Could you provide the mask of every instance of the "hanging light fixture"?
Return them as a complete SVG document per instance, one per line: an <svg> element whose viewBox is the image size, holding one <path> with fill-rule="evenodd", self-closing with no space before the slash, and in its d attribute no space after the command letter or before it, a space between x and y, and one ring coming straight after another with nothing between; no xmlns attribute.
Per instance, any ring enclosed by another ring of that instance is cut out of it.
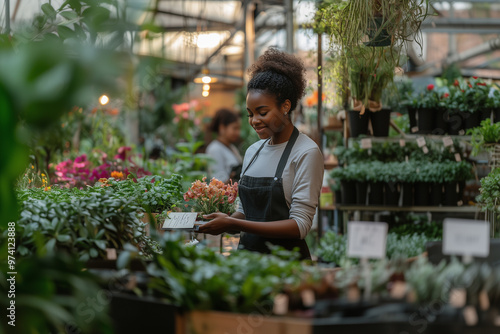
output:
<svg viewBox="0 0 500 334"><path fill-rule="evenodd" d="M217 82L217 78L212 77L209 75L209 71L208 68L204 67L201 71L201 75L195 78L194 81L196 83L204 84L208 84L212 83Z"/></svg>

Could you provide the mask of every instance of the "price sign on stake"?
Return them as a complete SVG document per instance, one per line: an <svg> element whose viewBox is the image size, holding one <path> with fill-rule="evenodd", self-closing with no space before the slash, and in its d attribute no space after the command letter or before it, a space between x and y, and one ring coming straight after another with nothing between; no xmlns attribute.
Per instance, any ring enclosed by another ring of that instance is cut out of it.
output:
<svg viewBox="0 0 500 334"><path fill-rule="evenodd" d="M481 221L461 219L456 219L446 218L443 222L443 254L452 255L457 255L483 257L487 257L489 253L490 233L490 226L488 221Z"/></svg>
<svg viewBox="0 0 500 334"><path fill-rule="evenodd" d="M426 145L426 142L424 137L418 137L417 140L418 147L420 147L420 148Z"/></svg>
<svg viewBox="0 0 500 334"><path fill-rule="evenodd" d="M361 139L361 148L366 149L371 149L372 147L372 142L370 138L363 138L365 139Z"/></svg>
<svg viewBox="0 0 500 334"><path fill-rule="evenodd" d="M387 223L377 222L373 222L353 221L348 223L348 244L347 253L348 257L365 258L384 258L386 253L386 240L388 228Z"/></svg>
<svg viewBox="0 0 500 334"><path fill-rule="evenodd" d="M448 137L443 137L443 139L442 139L444 147L452 146L453 144L453 139L452 141L451 137L447 136Z"/></svg>

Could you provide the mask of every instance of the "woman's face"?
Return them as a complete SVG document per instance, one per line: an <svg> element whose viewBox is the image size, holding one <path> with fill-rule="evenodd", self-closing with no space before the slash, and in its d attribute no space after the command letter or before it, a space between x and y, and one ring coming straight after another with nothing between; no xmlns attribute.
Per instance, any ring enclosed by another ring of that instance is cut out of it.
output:
<svg viewBox="0 0 500 334"><path fill-rule="evenodd" d="M219 134L223 136L228 142L232 143L236 143L240 138L241 125L241 121L238 119L237 121L230 123L227 125L220 125L219 132Z"/></svg>
<svg viewBox="0 0 500 334"><path fill-rule="evenodd" d="M281 107L277 105L276 98L272 95L259 91L251 90L253 91L248 92L246 101L249 120L249 124L254 128L260 139L266 139L273 135L282 131L289 120L284 114L289 109L288 102L285 102Z"/></svg>

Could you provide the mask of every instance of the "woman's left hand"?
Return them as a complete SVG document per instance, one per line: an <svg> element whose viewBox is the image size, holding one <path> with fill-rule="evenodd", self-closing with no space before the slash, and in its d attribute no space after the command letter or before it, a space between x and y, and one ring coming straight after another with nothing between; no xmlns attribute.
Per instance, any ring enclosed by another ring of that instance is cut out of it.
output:
<svg viewBox="0 0 500 334"><path fill-rule="evenodd" d="M223 213L218 212L207 215L202 216L208 219L212 219L212 220L200 226L198 232L203 233L214 235L218 235L233 229L231 225L231 220L228 215Z"/></svg>

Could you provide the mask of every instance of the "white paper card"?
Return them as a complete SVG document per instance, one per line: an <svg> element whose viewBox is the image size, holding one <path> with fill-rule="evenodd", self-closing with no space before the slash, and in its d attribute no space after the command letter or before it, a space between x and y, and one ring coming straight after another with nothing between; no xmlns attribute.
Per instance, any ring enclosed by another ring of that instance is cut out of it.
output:
<svg viewBox="0 0 500 334"><path fill-rule="evenodd" d="M424 153L424 154L428 154L429 152L428 148L426 147L428 146L423 146L422 149Z"/></svg>
<svg viewBox="0 0 500 334"><path fill-rule="evenodd" d="M458 162L462 161L461 160L460 154L459 153L455 153L454 157L455 155L455 160Z"/></svg>
<svg viewBox="0 0 500 334"><path fill-rule="evenodd" d="M404 139L400 139L399 142L400 147L405 147L406 143Z"/></svg>
<svg viewBox="0 0 500 334"><path fill-rule="evenodd" d="M417 140L418 147L422 147L426 145L426 142L424 137L418 137Z"/></svg>
<svg viewBox="0 0 500 334"><path fill-rule="evenodd" d="M490 227L489 222L485 221L446 218L443 222L443 254L454 255L461 255L481 257L487 257L489 253L490 235Z"/></svg>
<svg viewBox="0 0 500 334"><path fill-rule="evenodd" d="M443 139L442 139L444 147L452 146L453 144L453 139L452 141L451 137L447 136L448 137L443 137Z"/></svg>
<svg viewBox="0 0 500 334"><path fill-rule="evenodd" d="M181 212L173 212L168 214L168 218L166 218L163 225L163 229L180 229L193 228L198 214L197 212L187 212L189 213Z"/></svg>
<svg viewBox="0 0 500 334"><path fill-rule="evenodd" d="M366 149L371 149L372 147L372 142L370 138L363 138L365 139L361 139L361 148Z"/></svg>
<svg viewBox="0 0 500 334"><path fill-rule="evenodd" d="M348 246L347 253L348 257L365 258L385 258L386 250L386 240L388 229L387 223L379 222L373 222L353 221L348 223Z"/></svg>
<svg viewBox="0 0 500 334"><path fill-rule="evenodd" d="M416 125L415 127L412 127L411 130L412 133L415 133L419 131L419 129Z"/></svg>

